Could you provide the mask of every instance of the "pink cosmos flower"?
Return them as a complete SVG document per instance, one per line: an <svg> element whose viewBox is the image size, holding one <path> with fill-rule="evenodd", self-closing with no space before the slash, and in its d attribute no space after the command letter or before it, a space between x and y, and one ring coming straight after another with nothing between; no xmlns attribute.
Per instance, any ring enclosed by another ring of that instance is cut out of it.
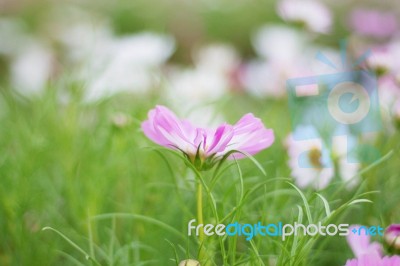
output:
<svg viewBox="0 0 400 266"><path fill-rule="evenodd" d="M144 133L149 139L158 144L165 147L182 151L193 163L202 162L197 166L201 169L212 167L217 160L232 152L229 157L231 159L236 158L237 160L246 156L240 153L232 154L236 151L246 153L253 155L270 146L274 141L274 134L272 130L265 127L259 118L254 117L251 113L244 115L236 124L232 125L224 123L215 129L196 127L189 121L179 119L174 113L164 106L158 106L148 112L148 120L144 121L141 126Z"/></svg>
<svg viewBox="0 0 400 266"><path fill-rule="evenodd" d="M365 254L359 258L348 260L347 261L345 265L346 266L395 266L400 265L400 256L391 256L381 257L375 254Z"/></svg>
<svg viewBox="0 0 400 266"><path fill-rule="evenodd" d="M356 257L355 259L351 259L346 262L345 266L393 266L400 265L400 256L390 256L382 257L382 245L376 242L370 243L370 236L366 234L353 234L352 231L354 229L358 229L361 225L354 225L349 228L350 233L347 237L347 240L352 250Z"/></svg>
<svg viewBox="0 0 400 266"><path fill-rule="evenodd" d="M391 224L386 230L384 235L384 239L385 239L387 244L397 249L400 249L400 224Z"/></svg>
<svg viewBox="0 0 400 266"><path fill-rule="evenodd" d="M381 257L383 248L382 249L382 245L377 242L374 242L370 243L370 235L363 233L358 234L354 234L352 233L354 229L358 231L363 231L359 229L362 225L353 225L349 227L349 231L350 233L347 237L347 241L354 254L357 258L363 257L364 255L368 255L375 254L379 257Z"/></svg>

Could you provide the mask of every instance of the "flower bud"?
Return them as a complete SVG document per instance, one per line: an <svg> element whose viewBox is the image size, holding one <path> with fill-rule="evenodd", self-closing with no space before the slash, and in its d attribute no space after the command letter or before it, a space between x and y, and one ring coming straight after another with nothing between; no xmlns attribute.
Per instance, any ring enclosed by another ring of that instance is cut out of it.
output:
<svg viewBox="0 0 400 266"><path fill-rule="evenodd" d="M200 266L200 263L198 261L191 259L186 259L188 260L184 260L179 263L179 266Z"/></svg>
<svg viewBox="0 0 400 266"><path fill-rule="evenodd" d="M384 238L388 245L395 248L396 249L400 249L400 224L391 224L386 230L384 236Z"/></svg>

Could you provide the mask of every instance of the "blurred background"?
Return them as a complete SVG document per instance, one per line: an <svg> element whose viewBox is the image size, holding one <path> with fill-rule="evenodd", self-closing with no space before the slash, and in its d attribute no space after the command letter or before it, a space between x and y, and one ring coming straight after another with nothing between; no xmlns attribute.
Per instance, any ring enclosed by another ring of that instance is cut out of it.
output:
<svg viewBox="0 0 400 266"><path fill-rule="evenodd" d="M365 136L356 140L375 146L379 155L364 154L363 167L367 167L392 150L392 156L365 174L362 192L381 191L368 196L375 204L354 211L342 219L347 222L388 225L399 220L399 196L398 151L400 120L400 36L399 26L400 4L395 1L312 1L228 0L80 1L0 0L0 265L87 265L82 254L57 235L40 229L51 226L62 232L105 265L175 265L173 245L177 247L180 260L197 253L194 242L143 218L148 217L169 225L185 235L187 222L195 215L193 176L179 160L167 154L159 154L147 148L150 144L140 131L140 124L146 117L147 112L157 104L166 105L179 115L201 125L215 125L223 121L234 123L245 113L251 112L261 118L267 127L274 129L277 140L271 148L256 157L267 171L267 177L292 177L284 142L291 130L285 81L290 78L336 73L338 69L316 60L315 54L322 51L336 67L341 64L339 42L347 38L349 57L356 58L369 48L373 54L360 66L377 74L383 129L373 136ZM284 183L279 183L254 195L254 202L244 209L245 221L260 219L290 221L296 218L298 200ZM335 238L310 259L311 265L341 265L352 255L342 238ZM217 188L221 213L227 213L235 203L235 183L237 171L227 172ZM241 164L247 189L265 180L250 162L244 160ZM260 239L257 244L261 253L267 255L270 266L281 251L274 241ZM355 190L341 191L340 197L330 198L329 189L326 196L333 205L354 196ZM282 191L271 204L260 198L265 192ZM142 215L136 217L96 216L107 213L128 213ZM245 257L248 248L243 240L237 252Z"/></svg>

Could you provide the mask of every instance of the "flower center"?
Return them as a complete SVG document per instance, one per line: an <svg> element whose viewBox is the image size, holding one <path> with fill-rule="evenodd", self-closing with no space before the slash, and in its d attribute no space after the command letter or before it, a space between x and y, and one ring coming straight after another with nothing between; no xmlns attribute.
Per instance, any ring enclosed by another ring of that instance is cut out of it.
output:
<svg viewBox="0 0 400 266"><path fill-rule="evenodd" d="M309 160L312 166L316 168L322 168L323 164L322 166L321 159L322 155L321 150L316 147L314 147L309 151L308 156Z"/></svg>

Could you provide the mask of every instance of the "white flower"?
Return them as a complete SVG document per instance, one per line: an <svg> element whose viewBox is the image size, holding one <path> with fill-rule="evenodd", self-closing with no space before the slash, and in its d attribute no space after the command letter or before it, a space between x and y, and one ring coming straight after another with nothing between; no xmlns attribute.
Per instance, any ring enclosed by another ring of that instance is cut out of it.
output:
<svg viewBox="0 0 400 266"><path fill-rule="evenodd" d="M252 43L257 53L264 58L269 60L276 61L284 61L288 63L292 63L293 59L297 58L303 53L306 44L306 40L302 34L298 31L294 29L285 26L275 25L270 26L265 26L259 29L254 36L252 40Z"/></svg>
<svg viewBox="0 0 400 266"><path fill-rule="evenodd" d="M355 138L347 132L347 134L342 136L334 136L332 143L332 149L334 157L338 159L339 174L343 181L347 182L347 186L350 188L355 186L359 181L359 177L357 174L361 166L361 165L358 161L356 152L356 148L357 142Z"/></svg>
<svg viewBox="0 0 400 266"><path fill-rule="evenodd" d="M104 23L100 23L92 24L88 22L83 22L79 21L71 24L71 22L67 25L60 25L54 29L53 28L55 37L65 49L66 58L72 63L79 65L84 65L103 52L107 54L107 49L113 41L112 30Z"/></svg>
<svg viewBox="0 0 400 266"><path fill-rule="evenodd" d="M273 62L269 62L258 60L254 60L249 62L244 66L242 75L241 76L241 81L243 84L245 89L252 94L261 97L265 97L282 98L286 93L286 81L291 74L290 68L286 67L281 64Z"/></svg>
<svg viewBox="0 0 400 266"><path fill-rule="evenodd" d="M286 93L286 79L298 76L302 73L304 68L303 59L303 55L306 45L306 41L299 32L290 28L282 26L265 26L259 30L253 39L253 45L256 51L262 58L261 60L253 60L244 65L241 77L241 81L247 91L258 96L264 96L278 98L283 97Z"/></svg>
<svg viewBox="0 0 400 266"><path fill-rule="evenodd" d="M307 187L313 187L316 189L323 189L328 186L335 174L334 163L334 159L337 159L338 165L338 172L343 181L347 182L347 187L351 187L358 183L358 178L357 174L360 167L353 150L354 149L355 139L348 135L334 137L332 143L332 151L326 147L322 139L314 128L310 127L298 127L296 131L287 138L286 143L288 151L289 159L288 163L291 169L291 174L295 180L297 185L302 188Z"/></svg>
<svg viewBox="0 0 400 266"><path fill-rule="evenodd" d="M174 42L172 38L168 36L164 36L151 33L143 33L112 39L98 54L94 55L90 63L90 73L89 82L87 87L86 98L87 101L95 101L112 95L121 92L128 92L143 93L155 86L159 82L161 75L160 68L171 55L174 50Z"/></svg>
<svg viewBox="0 0 400 266"><path fill-rule="evenodd" d="M283 0L279 2L277 9L278 14L285 20L290 22L303 23L306 27L312 31L320 33L325 33L329 32L332 22L332 16L330 10L324 5L321 2L313 0Z"/></svg>
<svg viewBox="0 0 400 266"><path fill-rule="evenodd" d="M310 186L316 189L323 189L328 185L334 176L334 170L328 152L321 139L301 140L295 140L293 134L288 137L286 144L288 148L289 159L288 163L291 169L291 174L295 180L297 185L302 188L308 187Z"/></svg>
<svg viewBox="0 0 400 266"><path fill-rule="evenodd" d="M53 68L53 53L44 45L43 45L38 42L33 42L26 45L11 62L11 81L12 85L17 91L26 96L39 95L45 88L48 81L51 76Z"/></svg>
<svg viewBox="0 0 400 266"><path fill-rule="evenodd" d="M227 44L218 43L216 44L211 44L201 48L197 52L194 56L194 61L197 69L204 69L226 75L230 73L234 68L238 66L240 62L239 57L236 50L231 46Z"/></svg>
<svg viewBox="0 0 400 266"><path fill-rule="evenodd" d="M370 56L366 60L368 67L369 67L376 72L378 76L386 76L390 75L395 76L400 74L400 64L398 59L400 56L400 41L396 40L386 45L373 48Z"/></svg>
<svg viewBox="0 0 400 266"><path fill-rule="evenodd" d="M392 60L392 55L386 50L382 49L380 50L374 50L374 51L371 56L368 57L366 61L369 67L374 70L379 74L385 74L392 69L393 63L392 65L393 58Z"/></svg>
<svg viewBox="0 0 400 266"><path fill-rule="evenodd" d="M167 100L170 104L174 106L178 113L188 118L193 121L197 121L201 125L213 125L219 123L221 119L215 116L216 112L212 104L228 92L228 85L227 81L224 77L215 72L211 72L204 69L186 69L176 68L171 74L165 91Z"/></svg>
<svg viewBox="0 0 400 266"><path fill-rule="evenodd" d="M214 44L199 49L194 56L194 66L189 68L177 67L172 67L168 76L165 96L168 102L170 102L181 115L185 115L201 124L211 123L211 125L221 122L222 118L215 115L215 111L212 104L228 93L231 88L231 73L239 65L239 58L233 47L223 44Z"/></svg>
<svg viewBox="0 0 400 266"><path fill-rule="evenodd" d="M36 38L35 38L24 31L24 25L21 21L8 19L2 19L0 22L0 53L6 56L10 61L10 78L11 86L20 93L25 96L39 95L44 89L53 71L53 53L48 46Z"/></svg>
<svg viewBox="0 0 400 266"><path fill-rule="evenodd" d="M189 105L192 106L211 102L216 100L228 92L228 81L224 76L205 68L183 69L179 67L172 70L169 79L169 83L167 89L168 98L174 101L178 101L181 103L185 102Z"/></svg>

